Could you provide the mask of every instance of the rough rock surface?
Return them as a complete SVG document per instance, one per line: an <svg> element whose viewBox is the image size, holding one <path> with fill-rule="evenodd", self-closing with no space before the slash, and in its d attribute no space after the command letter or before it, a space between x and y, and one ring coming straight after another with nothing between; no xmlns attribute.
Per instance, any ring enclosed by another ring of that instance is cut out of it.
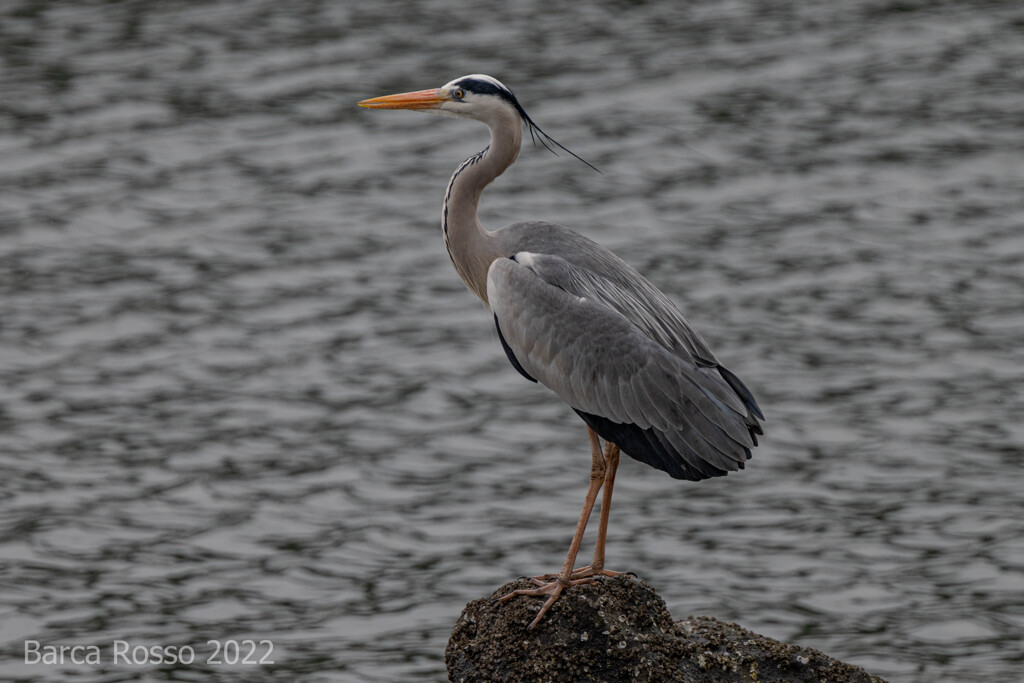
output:
<svg viewBox="0 0 1024 683"><path fill-rule="evenodd" d="M525 580L511 581L489 597L469 602L456 624L446 650L446 663L451 682L604 681L608 683L643 681L700 683L743 682L885 683L860 668L828 657L819 651L773 640L749 631L737 625L705 617L692 617L674 623L661 598L646 582L624 575L568 589L533 631L526 629L544 600L522 596L500 606L494 600L517 588L531 587Z"/></svg>

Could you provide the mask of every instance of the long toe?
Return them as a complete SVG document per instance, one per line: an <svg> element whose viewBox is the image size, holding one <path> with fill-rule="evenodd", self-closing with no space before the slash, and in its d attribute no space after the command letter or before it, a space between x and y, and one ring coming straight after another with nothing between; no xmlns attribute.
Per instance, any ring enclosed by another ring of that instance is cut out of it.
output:
<svg viewBox="0 0 1024 683"><path fill-rule="evenodd" d="M613 577L625 574L636 577L633 572L622 572L603 569L594 569L590 566L586 566L574 570L571 575L573 580L580 579L598 577Z"/></svg>
<svg viewBox="0 0 1024 683"><path fill-rule="evenodd" d="M530 580L537 584L538 588L531 588L518 589L503 596L495 602L501 604L507 602L519 596L538 597L546 597L547 599L527 628L531 630L535 627L560 596L564 589L574 585L594 583L594 576L580 577L574 577L567 580L556 574L554 579L546 582L540 581L538 576Z"/></svg>

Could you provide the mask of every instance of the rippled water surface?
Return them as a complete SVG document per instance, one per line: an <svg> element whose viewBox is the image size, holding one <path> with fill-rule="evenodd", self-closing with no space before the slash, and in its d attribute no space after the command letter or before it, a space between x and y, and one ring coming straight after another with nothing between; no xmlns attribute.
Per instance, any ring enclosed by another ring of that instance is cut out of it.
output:
<svg viewBox="0 0 1024 683"><path fill-rule="evenodd" d="M708 614L829 653L900 681L1016 681L1024 661L1024 467L1024 11L1018 3L850 2L408 2L25 2L3 3L0 22L0 673L5 680L440 680L447 634L464 604L516 576L559 567L584 493L590 461L582 422L544 389L522 381L504 358L486 312L458 282L441 243L438 222L443 187L455 164L487 143L480 124L354 107L362 97L436 86L464 73L487 72L509 83L542 127L604 171L530 147L485 196L481 216L489 226L535 217L570 225L614 249L677 300L722 358L755 391L768 417L767 436L745 472L702 484L681 483L633 461L623 462L610 532L609 565L635 571L658 587L675 615ZM192 645L204 659L211 640L273 640L273 666L114 666L112 643ZM24 665L24 640L103 647L100 665Z"/></svg>

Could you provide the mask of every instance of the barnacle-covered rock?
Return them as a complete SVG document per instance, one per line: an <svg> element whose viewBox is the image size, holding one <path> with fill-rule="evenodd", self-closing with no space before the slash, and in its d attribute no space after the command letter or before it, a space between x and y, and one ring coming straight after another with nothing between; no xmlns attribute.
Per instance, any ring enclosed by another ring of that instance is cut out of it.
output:
<svg viewBox="0 0 1024 683"><path fill-rule="evenodd" d="M534 630L526 630L543 601L522 596L502 605L495 600L515 589L531 586L523 580L510 582L490 596L469 603L456 623L445 653L450 681L458 683L493 681L512 682L567 681L716 683L729 682L885 683L860 668L829 657L819 651L777 641L748 631L738 625L706 617L692 617L674 623L661 597L646 583L626 574L567 589Z"/></svg>

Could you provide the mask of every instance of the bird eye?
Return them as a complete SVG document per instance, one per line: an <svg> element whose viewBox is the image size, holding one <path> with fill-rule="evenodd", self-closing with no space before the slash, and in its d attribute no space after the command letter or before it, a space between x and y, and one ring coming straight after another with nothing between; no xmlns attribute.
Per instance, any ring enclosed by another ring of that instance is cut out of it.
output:
<svg viewBox="0 0 1024 683"><path fill-rule="evenodd" d="M465 94L464 90L460 88L456 88L452 93L452 95L455 99L462 100Z"/></svg>

